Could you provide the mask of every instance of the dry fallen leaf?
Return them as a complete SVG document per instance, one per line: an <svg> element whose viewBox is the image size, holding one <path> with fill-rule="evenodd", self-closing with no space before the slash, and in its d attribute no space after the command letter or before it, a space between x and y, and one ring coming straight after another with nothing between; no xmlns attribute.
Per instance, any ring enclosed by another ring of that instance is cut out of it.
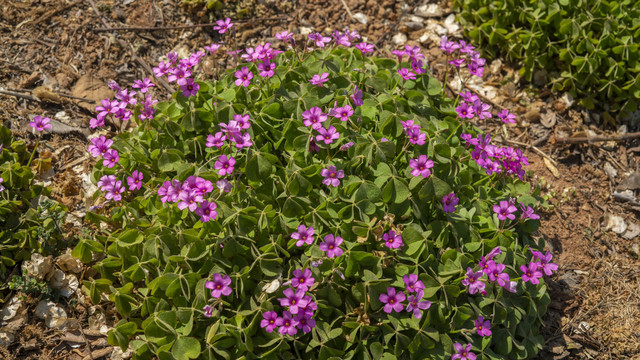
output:
<svg viewBox="0 0 640 360"><path fill-rule="evenodd" d="M554 177L559 178L560 178L559 172L557 168L546 158L543 158L545 164L548 170L552 173Z"/></svg>

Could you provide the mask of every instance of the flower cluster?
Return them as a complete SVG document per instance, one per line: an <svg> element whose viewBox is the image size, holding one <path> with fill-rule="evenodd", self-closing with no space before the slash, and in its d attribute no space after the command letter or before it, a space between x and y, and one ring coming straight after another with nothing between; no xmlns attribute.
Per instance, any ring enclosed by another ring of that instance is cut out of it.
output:
<svg viewBox="0 0 640 360"><path fill-rule="evenodd" d="M469 294L481 293L482 295L486 295L485 287L486 283L481 278L486 274L490 281L495 282L509 292L515 292L517 283L515 281L511 281L509 275L505 271L506 266L493 260L494 257L502 253L500 247L496 247L486 255L481 257L481 259L477 265L482 269L479 271L475 271L470 267L468 267L465 279L462 280L462 285L468 287Z"/></svg>
<svg viewBox="0 0 640 360"><path fill-rule="evenodd" d="M509 176L516 175L520 180L524 179L525 173L523 166L529 166L527 158L520 149L515 149L511 147L501 147L490 144L491 138L490 134L483 135L478 135L474 138L471 134L462 134L461 137L467 144L474 147L471 152L471 156L480 167L484 168L488 175L495 173L502 173Z"/></svg>
<svg viewBox="0 0 640 360"><path fill-rule="evenodd" d="M474 50L475 48L463 40L456 42L448 40L447 36L442 36L440 45L440 49L449 55L457 51L459 51L460 58L450 60L447 62L457 68L461 68L465 66L469 69L469 73L483 78L484 72L484 67L486 63L486 59L482 58L479 53Z"/></svg>
<svg viewBox="0 0 640 360"><path fill-rule="evenodd" d="M421 132L421 128L419 124L415 124L414 120L401 121L402 128L403 126L404 133L411 144L420 146L425 144L426 140L426 134Z"/></svg>
<svg viewBox="0 0 640 360"><path fill-rule="evenodd" d="M324 241L319 244L319 248L326 253L328 258L338 257L343 254L343 250L339 247L343 242L343 240L340 236L336 236L332 234L328 234L324 237ZM313 244L315 231L312 226L299 225L296 231L292 233L290 237L296 241L296 246L299 247L303 246L304 244L311 245Z"/></svg>
<svg viewBox="0 0 640 360"><path fill-rule="evenodd" d="M200 177L190 176L183 183L175 179L171 181L164 181L163 185L157 190L157 193L163 203L168 202L176 203L178 208L181 210L187 209L200 217L200 221L207 222L217 218L217 206L214 201L205 200L205 196L213 191L213 183Z"/></svg>
<svg viewBox="0 0 640 360"><path fill-rule="evenodd" d="M235 145L238 150L253 145L251 138L251 134L248 132L243 133L242 131L250 128L251 126L249 119L249 115L245 114L237 114L233 116L233 120L230 120L226 123L218 123L222 130L214 134L216 135L208 135L206 142L206 147L215 147L219 148L223 146L225 140L228 140Z"/></svg>
<svg viewBox="0 0 640 360"><path fill-rule="evenodd" d="M532 261L527 265L521 265L520 269L522 272L522 280L525 282L530 282L535 285L539 284L539 279L543 277L543 273L548 276L552 275L558 269L558 265L554 263L551 263L552 258L552 254L548 251L544 254L538 251L533 251L532 249L532 253L535 259L536 260Z"/></svg>
<svg viewBox="0 0 640 360"><path fill-rule="evenodd" d="M280 316L274 311L268 311L263 314L263 319L260 324L267 332L271 333L277 326L279 334L286 335L296 335L299 329L304 333L309 333L316 324L313 318L314 312L317 308L316 302L307 293L315 282L310 269L297 269L293 271L293 277L289 282L292 288L288 288L283 291L284 298L279 298L280 306L288 308Z"/></svg>
<svg viewBox="0 0 640 360"><path fill-rule="evenodd" d="M387 292L379 295L379 299L384 305L383 311L388 314L394 312L401 312L403 309L411 313L415 318L420 319L422 315L422 310L426 310L430 308L431 302L423 299L425 286L423 282L418 279L418 275L414 274L410 274L403 276L403 280L408 297L404 292L397 292L396 288L392 287L387 287ZM407 299L409 303L405 306L401 303Z"/></svg>
<svg viewBox="0 0 640 360"><path fill-rule="evenodd" d="M398 60L398 63L402 63L404 56L407 56L408 58L411 69L407 68L400 68L398 72L404 80L415 80L417 75L426 73L425 58L424 54L420 53L420 48L417 46L413 46L405 45L405 50L396 50L392 51L392 54L397 56Z"/></svg>
<svg viewBox="0 0 640 360"><path fill-rule="evenodd" d="M518 210L515 205L515 198L511 198L508 200L504 200L493 206L494 213L496 213L499 220L504 221L508 219L515 220L516 217L514 213ZM531 219L535 220L541 217L533 212L535 211L529 206L527 206L520 202L520 206L521 214L520 219L522 220Z"/></svg>
<svg viewBox="0 0 640 360"><path fill-rule="evenodd" d="M142 121L153 118L156 111L154 105L159 101L154 99L151 94L147 94L151 88L156 86L149 78L135 80L131 87L139 92L129 90L122 87L114 81L109 81L109 87L116 92L115 100L107 98L102 100L100 105L95 108L98 114L95 118L90 119L90 128L94 129L105 126L105 120L110 115L121 121L129 121L136 106L139 110L138 119ZM136 96L137 93L146 95L139 104Z"/></svg>
<svg viewBox="0 0 640 360"><path fill-rule="evenodd" d="M222 275L218 273L214 273L211 280L205 282L205 288L211 290L211 295L213 298L220 299L222 295L227 296L231 294L233 290L230 286L231 282L231 278L227 275ZM215 308L209 305L205 305L203 309L205 317L211 317L214 309Z"/></svg>

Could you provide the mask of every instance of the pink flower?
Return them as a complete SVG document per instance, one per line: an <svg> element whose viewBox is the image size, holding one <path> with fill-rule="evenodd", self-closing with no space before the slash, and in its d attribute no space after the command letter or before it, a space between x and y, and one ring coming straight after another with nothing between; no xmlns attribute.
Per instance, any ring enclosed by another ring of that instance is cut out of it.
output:
<svg viewBox="0 0 640 360"><path fill-rule="evenodd" d="M403 69L399 69L398 72L403 79L406 80L414 80L416 79L416 75L413 72L406 68L401 68Z"/></svg>
<svg viewBox="0 0 640 360"><path fill-rule="evenodd" d="M280 305L284 307L289 307L289 311L293 314L297 314L301 308L304 308L308 305L309 301L305 296L304 297L306 289L298 288L294 293L294 289L288 288L283 291L284 298L279 298Z"/></svg>
<svg viewBox="0 0 640 360"><path fill-rule="evenodd" d="M500 111L497 115L503 122L507 124L510 123L515 123L516 116L515 115L510 113L507 109L502 109L504 110Z"/></svg>
<svg viewBox="0 0 640 360"><path fill-rule="evenodd" d="M203 308L204 313L203 315L208 318L212 317L214 308L213 307L209 305L205 305Z"/></svg>
<svg viewBox="0 0 640 360"><path fill-rule="evenodd" d="M418 290L415 295L410 295L407 299L409 303L407 304L406 311L411 312L415 318L420 319L422 315L422 310L426 310L430 308L432 302L428 301L419 301L423 298L424 294L423 290Z"/></svg>
<svg viewBox="0 0 640 360"><path fill-rule="evenodd" d="M482 271L474 272L472 268L468 267L465 279L461 280L461 285L468 286L469 294L474 294L478 292L484 295L486 294L485 289L486 284L480 280L484 273Z"/></svg>
<svg viewBox="0 0 640 360"><path fill-rule="evenodd" d="M475 320L475 324L476 330L478 335L483 336L491 336L492 333L490 329L490 322L489 320L485 320L482 316L479 316L477 320Z"/></svg>
<svg viewBox="0 0 640 360"><path fill-rule="evenodd" d="M359 106L363 105L363 94L362 90L359 90L357 86L355 86L353 92L354 93L350 96L353 102L354 106Z"/></svg>
<svg viewBox="0 0 640 360"><path fill-rule="evenodd" d="M127 177L127 182L130 191L139 190L142 186L143 174L137 170L132 171L132 176Z"/></svg>
<svg viewBox="0 0 640 360"><path fill-rule="evenodd" d="M316 130L320 133L320 134L316 136L316 141L320 142L324 140L325 144L329 144L333 143L333 141L338 139L340 135L334 126L329 126L328 130L322 127Z"/></svg>
<svg viewBox="0 0 640 360"><path fill-rule="evenodd" d="M472 119L475 115L474 109L464 102L462 102L456 109L456 111L461 118L467 118Z"/></svg>
<svg viewBox="0 0 640 360"><path fill-rule="evenodd" d="M200 85L193 80L194 79L188 78L187 78L185 82L182 84L180 86L182 93L183 96L187 98L196 95L199 89Z"/></svg>
<svg viewBox="0 0 640 360"><path fill-rule="evenodd" d="M344 170L337 170L335 166L332 165L327 168L321 170L321 176L325 177L322 181L323 184L329 186L337 187L340 183L339 179L344 178Z"/></svg>
<svg viewBox="0 0 640 360"><path fill-rule="evenodd" d="M113 143L112 139L108 139L103 135L99 136L90 140L91 144L88 146L88 150L93 157L97 157L103 154L110 148Z"/></svg>
<svg viewBox="0 0 640 360"><path fill-rule="evenodd" d="M257 65L259 71L259 76L264 77L262 78L266 77L270 78L275 75L275 72L276 64L267 60L263 61Z"/></svg>
<svg viewBox="0 0 640 360"><path fill-rule="evenodd" d="M30 121L30 126L40 132L44 130L48 130L51 129L51 124L49 124L50 120L48 117L35 116L31 122Z"/></svg>
<svg viewBox="0 0 640 360"><path fill-rule="evenodd" d="M531 262L527 265L521 265L520 268L523 274L521 275L523 282L530 282L535 285L539 284L539 279L543 277L543 273L539 269L538 263L534 262Z"/></svg>
<svg viewBox="0 0 640 360"><path fill-rule="evenodd" d="M293 40L292 36L294 35L288 31L282 31L284 32L276 33L275 36L276 38L284 42L292 42Z"/></svg>
<svg viewBox="0 0 640 360"><path fill-rule="evenodd" d="M322 87L322 84L328 81L328 78L329 74L325 72L320 75L319 74L313 75L312 79L310 80L311 84L316 85Z"/></svg>
<svg viewBox="0 0 640 360"><path fill-rule="evenodd" d="M283 311L283 317L277 318L275 324L279 327L278 332L283 335L289 334L287 335L294 335L297 333L297 329L298 321L292 317L291 311Z"/></svg>
<svg viewBox="0 0 640 360"><path fill-rule="evenodd" d="M355 45L356 48L360 50L363 54L369 53L374 51L374 46L373 44L369 44L365 42L361 42L361 43Z"/></svg>
<svg viewBox="0 0 640 360"><path fill-rule="evenodd" d="M266 330L267 332L272 333L275 328L277 327L276 322L279 318L276 312L272 311L268 311L263 314L263 320L261 320L260 326Z"/></svg>
<svg viewBox="0 0 640 360"><path fill-rule="evenodd" d="M308 127L311 126L315 130L321 129L321 123L327 120L327 114L323 113L319 107L312 107L311 109L307 110L302 113L303 120L303 124Z"/></svg>
<svg viewBox="0 0 640 360"><path fill-rule="evenodd" d="M415 145L421 145L425 144L426 138L426 134L422 133L419 128L414 127L409 131L408 136L409 142Z"/></svg>
<svg viewBox="0 0 640 360"><path fill-rule="evenodd" d="M218 173L220 176L224 176L233 172L236 161L233 157L227 157L227 155L221 155L218 159L214 164L214 169L219 170Z"/></svg>
<svg viewBox="0 0 640 360"><path fill-rule="evenodd" d="M497 215L498 219L503 221L507 219L507 218L511 220L515 220L515 216L513 213L518 209L509 201L504 200L499 203L493 206L493 210Z"/></svg>
<svg viewBox="0 0 640 360"><path fill-rule="evenodd" d="M331 38L322 36L320 33L313 33L308 35L309 40L313 41L317 47L324 47L327 42L328 44L331 40Z"/></svg>
<svg viewBox="0 0 640 360"><path fill-rule="evenodd" d="M296 246L300 247L304 244L311 245L314 240L313 234L314 236L314 230L311 226L307 228L305 225L299 225L297 228L297 232L292 233L291 238L297 240Z"/></svg>
<svg viewBox="0 0 640 360"><path fill-rule="evenodd" d="M424 178L430 176L431 172L429 169L434 167L434 164L432 160L428 159L426 155L421 155L416 159L411 159L409 163L410 167L412 168L411 175L416 176L414 177L421 176Z"/></svg>
<svg viewBox="0 0 640 360"><path fill-rule="evenodd" d="M492 115L490 111L490 105L482 102L480 100L476 100L473 105L473 109L475 113L481 120L483 119L487 119L492 117Z"/></svg>
<svg viewBox="0 0 640 360"><path fill-rule="evenodd" d="M385 242L385 246L386 246L391 249L396 249L403 246L404 245L401 236L396 234L395 231L391 230L383 235L383 239Z"/></svg>
<svg viewBox="0 0 640 360"><path fill-rule="evenodd" d="M235 74L234 74L237 79L235 81L236 86L241 86L248 87L252 78L253 78L253 73L246 67L242 67L241 70L235 72Z"/></svg>
<svg viewBox="0 0 640 360"><path fill-rule="evenodd" d="M420 280L419 279L418 275L414 274L403 275L403 282L405 283L406 289L409 292L414 292L425 289L425 287L424 283Z"/></svg>
<svg viewBox="0 0 640 360"><path fill-rule="evenodd" d="M396 294L396 289L392 287L387 287L387 292L385 295L384 293L379 295L379 301L385 304L384 307L384 312L388 314L394 312L392 311L401 312L404 307L402 303L406 298L405 294L401 292Z"/></svg>
<svg viewBox="0 0 640 360"><path fill-rule="evenodd" d="M222 132L218 132L214 135L209 134L207 137L206 143L206 147L218 147L218 148L223 146L226 139L226 137Z"/></svg>
<svg viewBox="0 0 640 360"><path fill-rule="evenodd" d="M454 193L451 193L443 197L442 201L443 205L443 210L448 213L451 213L455 211L455 207L458 203L460 199L456 197Z"/></svg>
<svg viewBox="0 0 640 360"><path fill-rule="evenodd" d="M217 20L216 23L217 25L212 28L217 31L221 34L223 34L227 31L232 28L234 24L232 23L230 18L227 18L223 20Z"/></svg>
<svg viewBox="0 0 640 360"><path fill-rule="evenodd" d="M217 215L217 211L215 210L217 206L214 202L210 202L206 200L201 202L199 207L196 208L195 212L198 217L199 215L202 222L206 222L216 219Z"/></svg>
<svg viewBox="0 0 640 360"><path fill-rule="evenodd" d="M212 55L222 46L219 44L211 44L208 46L204 46L204 49L210 53Z"/></svg>
<svg viewBox="0 0 640 360"><path fill-rule="evenodd" d="M344 107L340 107L333 109L333 116L340 119L342 121L348 121L349 117L353 115L354 112L350 105L345 105Z"/></svg>
<svg viewBox="0 0 640 360"><path fill-rule="evenodd" d="M135 80L132 86L132 88L138 88L142 94L146 93L151 87L155 87L155 84L152 83L149 78L145 78L142 80Z"/></svg>
<svg viewBox="0 0 640 360"><path fill-rule="evenodd" d="M454 346L456 353L452 355L451 360L476 360L477 356L473 353L472 354L471 350L473 346L472 344L467 344L464 346L459 343L455 342Z"/></svg>
<svg viewBox="0 0 640 360"><path fill-rule="evenodd" d="M448 41L447 36L442 36L441 40L440 49L444 51L448 54L452 53L459 48L458 44L452 41Z"/></svg>
<svg viewBox="0 0 640 360"><path fill-rule="evenodd" d="M212 281L207 281L205 284L205 288L212 290L210 295L215 298L220 298L222 295L227 296L231 294L232 290L230 286L231 280L229 276L227 275L222 276L222 275L218 273L214 273L212 276Z"/></svg>
<svg viewBox="0 0 640 360"><path fill-rule="evenodd" d="M319 246L320 250L325 251L328 258L338 257L343 254L343 250L339 246L343 243L343 239L339 236L335 236L335 238L333 234L329 234L324 237L324 242L320 243Z"/></svg>
<svg viewBox="0 0 640 360"><path fill-rule="evenodd" d="M312 276L311 270L307 268L303 270L297 269L293 271L293 277L291 280L291 285L295 288L302 289L300 290L307 291L314 284L315 280Z"/></svg>
<svg viewBox="0 0 640 360"><path fill-rule="evenodd" d="M103 155L103 166L110 168L114 167L114 166L119 160L119 156L118 152L114 149L108 149Z"/></svg>
<svg viewBox="0 0 640 360"><path fill-rule="evenodd" d="M122 185L122 181L118 180L108 187L105 197L107 200L120 201L122 198L121 194L125 191L125 187L123 186Z"/></svg>

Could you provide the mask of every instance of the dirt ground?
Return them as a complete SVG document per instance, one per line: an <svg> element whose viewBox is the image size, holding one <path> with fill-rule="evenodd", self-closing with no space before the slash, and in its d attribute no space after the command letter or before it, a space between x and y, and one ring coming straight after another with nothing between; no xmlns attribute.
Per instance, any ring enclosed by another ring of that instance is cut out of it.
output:
<svg viewBox="0 0 640 360"><path fill-rule="evenodd" d="M548 342L538 359L640 359L640 331L639 234L635 234L640 206L635 197L639 188L640 141L564 144L557 138L588 136L637 131L630 123L626 129L605 129L594 115L562 99L561 95L517 81L516 65L492 63L484 82L497 90L486 99L495 107L509 109L520 117L513 126L486 125L487 130L501 135L496 141L525 149L529 157L532 182L541 186L553 206L541 212L543 224L538 234L544 238L559 267L557 274L547 281L552 299L543 332ZM54 196L79 217L87 206L80 177L92 164L86 150L89 121L99 100L114 95L105 84L112 79L123 85L150 76L144 65L154 66L169 51L189 53L220 39L210 26L154 31L100 31L105 27L88 0L0 0L0 92L0 120L33 147L36 142L27 125L31 116L46 115L55 120L53 131L46 139L50 149L39 156L52 158L54 172L49 174ZM428 24L444 23L451 12L447 1L435 2L441 12L418 14L417 9L427 1L373 0L297 0L221 0L222 8L213 12L202 5L207 1L153 0L94 0L97 9L111 27L164 27L211 23L222 17L240 18L237 29L242 45L272 40L276 31L289 30L302 39L302 31L328 32L346 27L357 30L383 54L406 43L423 47L434 73L442 79L444 58ZM0 346L0 359L121 359L90 322L93 307L67 302L62 304L74 320L74 325L65 331L49 329L33 316L16 333L16 341L7 348ZM112 325L116 318L105 309L107 324ZM168 91L158 86L155 93L161 98ZM71 222L66 229L73 233L80 231ZM621 219L628 228L625 233L619 229ZM29 306L34 307L38 299L28 299ZM615 191L626 192L624 196L611 196ZM203 71L214 66L210 59Z"/></svg>

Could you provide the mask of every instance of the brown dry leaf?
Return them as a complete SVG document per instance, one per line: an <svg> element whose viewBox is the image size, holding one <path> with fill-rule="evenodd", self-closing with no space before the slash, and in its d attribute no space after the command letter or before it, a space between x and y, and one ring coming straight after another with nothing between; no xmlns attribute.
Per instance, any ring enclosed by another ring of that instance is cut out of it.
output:
<svg viewBox="0 0 640 360"><path fill-rule="evenodd" d="M78 79L74 86L72 87L71 92L73 96L84 98L96 101L97 103L106 98L110 98L113 96L113 92L106 84L106 82L95 78L90 75L84 75ZM95 111L95 105L80 101L78 105L90 111Z"/></svg>
<svg viewBox="0 0 640 360"><path fill-rule="evenodd" d="M32 95L36 97L42 101L52 102L56 103L60 103L64 102L64 99L60 96L49 89L43 86L39 86L32 90Z"/></svg>
<svg viewBox="0 0 640 360"><path fill-rule="evenodd" d="M540 120L541 124L547 128L551 128L555 126L557 118L556 113L554 112L547 112L543 114L541 114Z"/></svg>
<svg viewBox="0 0 640 360"><path fill-rule="evenodd" d="M560 178L559 172L557 168L546 158L543 158L545 165L549 171L553 174L554 177L559 178Z"/></svg>

